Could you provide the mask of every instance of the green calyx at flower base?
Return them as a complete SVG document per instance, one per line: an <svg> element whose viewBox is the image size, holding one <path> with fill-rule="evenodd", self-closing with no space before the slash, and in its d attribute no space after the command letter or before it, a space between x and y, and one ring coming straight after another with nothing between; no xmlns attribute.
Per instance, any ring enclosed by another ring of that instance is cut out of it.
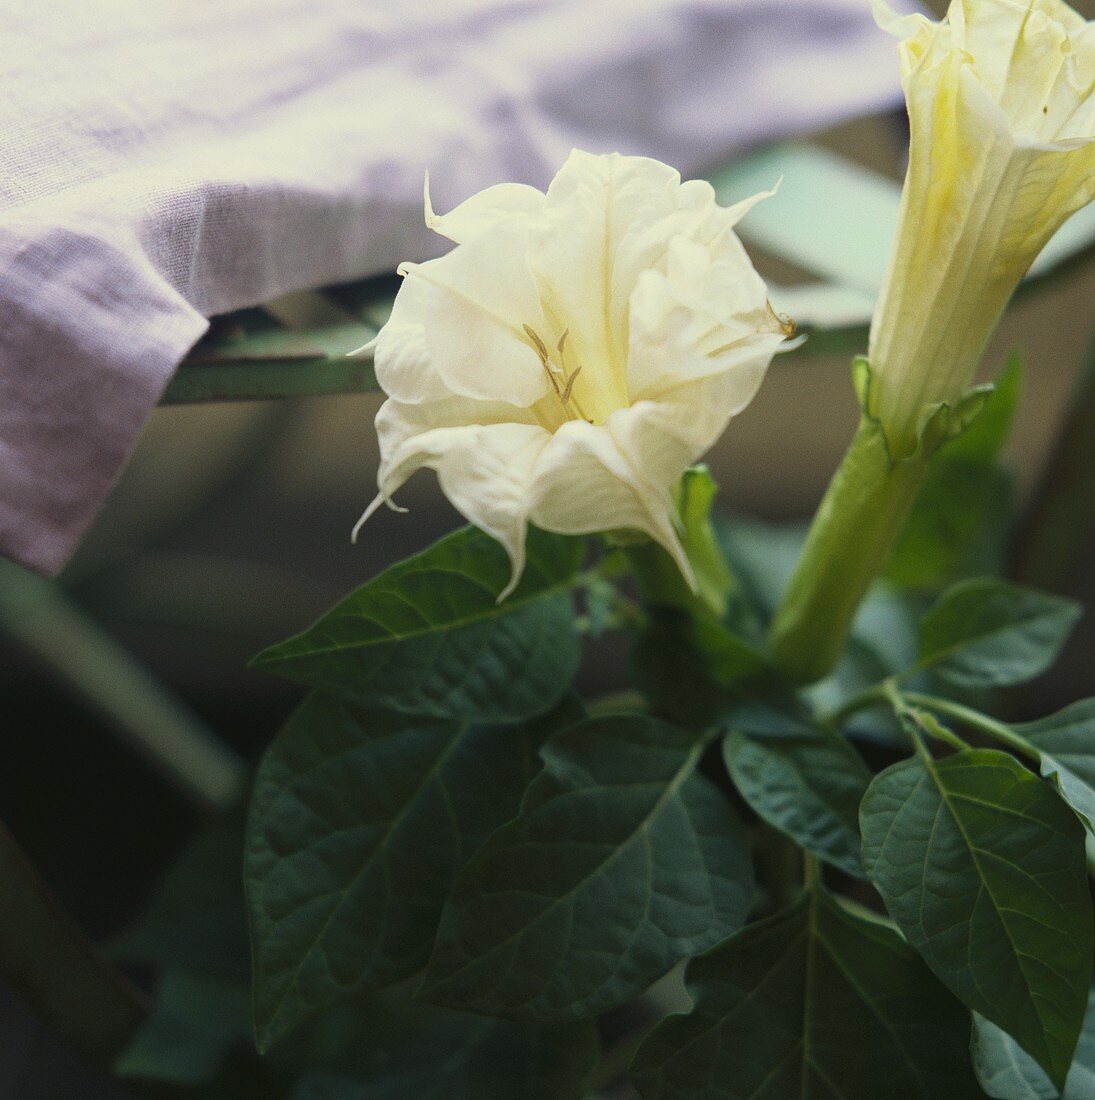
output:
<svg viewBox="0 0 1095 1100"><path fill-rule="evenodd" d="M424 467L471 525L374 576L304 632L264 651L254 663L311 689L263 757L249 807L244 865L253 950L255 1038L275 1065L304 1049L328 1060L293 1096L364 1082L379 1095L575 1098L607 1094L628 1076L643 1100L1078 1096L1095 1073L1095 1015L1089 1014L1095 948L1084 844L1095 829L1095 698L1028 723L999 714L998 690L1030 681L1053 664L1081 613L1073 602L996 577L1010 518L1007 475L999 460L1019 389L1014 365L992 387L973 384L986 343L1015 285L1057 225L1092 196L1095 59L1092 25L1052 0L957 0L941 23L876 7L880 23L897 34L913 132L910 166L892 260L865 356L853 368L861 423L808 533L718 515L713 478L697 463L755 394L772 359L793 337L734 231L758 196L723 208L710 188L649 159L574 152L546 191L504 183L426 221L455 244L441 259L406 266L393 313L372 347L381 388L379 493L365 518ZM602 692L582 666L584 646L626 646L630 680Z"/></svg>

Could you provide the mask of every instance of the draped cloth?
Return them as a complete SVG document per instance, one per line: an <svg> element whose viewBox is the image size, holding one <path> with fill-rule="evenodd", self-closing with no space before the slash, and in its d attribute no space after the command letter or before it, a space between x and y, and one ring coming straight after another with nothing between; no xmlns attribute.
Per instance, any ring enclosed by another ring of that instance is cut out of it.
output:
<svg viewBox="0 0 1095 1100"><path fill-rule="evenodd" d="M756 142L809 129L901 101L894 46L873 24L866 0L406 0L192 0L184 4L126 0L8 0L0 29L0 554L49 574L64 566L115 480L171 374L215 314L260 303L281 293L391 270L402 259L425 259L436 247L422 220L422 174L430 168L434 202L440 211L490 183L511 179L544 187L572 147L653 155L694 176Z"/></svg>

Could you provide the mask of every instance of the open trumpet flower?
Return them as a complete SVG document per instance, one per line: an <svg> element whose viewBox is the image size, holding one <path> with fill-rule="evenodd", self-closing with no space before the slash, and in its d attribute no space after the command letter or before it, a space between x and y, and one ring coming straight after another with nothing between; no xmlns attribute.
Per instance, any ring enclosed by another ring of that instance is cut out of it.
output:
<svg viewBox="0 0 1095 1100"><path fill-rule="evenodd" d="M705 181L681 182L678 172L652 159L573 152L544 194L531 187L506 183L483 190L444 216L435 214L426 193L426 224L457 245L442 258L399 268L404 278L390 319L375 341L376 374L388 398L376 418L381 452L378 495L362 522L420 467L434 468L444 493L471 522L501 541L510 556L515 584L523 568L526 524L567 535L625 529L644 532L667 549L691 583L694 577L678 535L671 490L685 469L709 448L756 393L772 357L791 333L769 306L765 290L733 228L762 194L725 209Z"/></svg>

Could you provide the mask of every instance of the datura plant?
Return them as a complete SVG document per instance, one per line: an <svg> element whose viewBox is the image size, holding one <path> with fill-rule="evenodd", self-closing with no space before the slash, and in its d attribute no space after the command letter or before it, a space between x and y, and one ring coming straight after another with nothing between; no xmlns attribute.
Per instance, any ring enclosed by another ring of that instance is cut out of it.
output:
<svg viewBox="0 0 1095 1100"><path fill-rule="evenodd" d="M424 466L471 525L374 577L301 634L263 652L256 664L312 689L266 752L251 795L245 854L258 1047L277 1065L287 1050L325 1051L325 1071L298 1083L294 1096L572 1098L637 1090L644 1100L1090 1097L1095 1071L1092 908L1084 846L1095 829L1095 698L1034 721L1014 721L999 690L1034 679L1053 662L1080 614L1073 602L995 577L1008 527L1008 480L998 461L1018 393L1016 363L990 385L972 385L988 340L1016 284L1058 225L1095 195L1095 30L1060 0L955 0L941 23L875 6L880 24L897 35L911 124L911 154L893 255L866 351L853 370L862 422L807 535L716 515L714 481L698 461L754 396L775 354L793 346L794 325L769 298L734 229L761 195L723 208L710 187L645 158L573 152L546 191L503 183L439 215L426 197L426 223L454 245L440 259L406 265L391 317L371 348L386 401L379 413L379 492L363 521ZM575 687L583 647L620 646L629 649L632 690Z"/></svg>

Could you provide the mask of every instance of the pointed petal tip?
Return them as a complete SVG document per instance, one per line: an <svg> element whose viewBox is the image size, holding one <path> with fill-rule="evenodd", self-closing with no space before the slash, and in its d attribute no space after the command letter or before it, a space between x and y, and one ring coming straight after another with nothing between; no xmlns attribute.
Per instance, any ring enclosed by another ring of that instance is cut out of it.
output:
<svg viewBox="0 0 1095 1100"><path fill-rule="evenodd" d="M430 179L428 167L424 172L423 192L424 214L424 218L427 228L434 230L440 219L436 214L432 205L430 190Z"/></svg>
<svg viewBox="0 0 1095 1100"><path fill-rule="evenodd" d="M379 508L383 504L387 505L390 509L399 513L406 513L408 509L395 504L388 495L381 490L368 506L354 525L351 532L351 544L356 545L360 532L366 523Z"/></svg>
<svg viewBox="0 0 1095 1100"><path fill-rule="evenodd" d="M379 332L376 336L361 346L346 353L346 357L359 357L373 354L379 339Z"/></svg>

